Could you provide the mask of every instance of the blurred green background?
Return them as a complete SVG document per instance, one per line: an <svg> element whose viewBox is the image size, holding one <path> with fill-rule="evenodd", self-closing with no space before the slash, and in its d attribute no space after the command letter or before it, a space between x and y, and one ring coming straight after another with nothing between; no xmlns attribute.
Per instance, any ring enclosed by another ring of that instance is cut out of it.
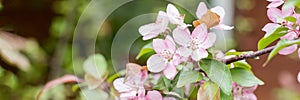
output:
<svg viewBox="0 0 300 100"><path fill-rule="evenodd" d="M73 69L76 69L76 75L82 78L84 73L82 69L82 64L85 58L91 54L88 48L92 45L85 45L85 41L74 50L72 48L73 38L77 23L85 9L89 6L90 0L0 0L1 4L0 19L0 47L1 53L0 66L0 100L33 100L42 87L49 81L66 74L75 74ZM206 1L203 2L210 3L208 7L213 7L217 4L224 4L221 2L226 2L225 6L230 7L226 9L228 16L229 24L236 26L233 32L219 32L221 36L225 36L226 40L219 40L215 47L219 48L224 52L230 49L236 48L238 50L256 50L257 41L265 34L260 30L268 21L266 14L266 9L267 1L255 0L242 0ZM123 25L131 19L142 14L156 13L160 10L165 11L167 4L172 1L180 4L175 4L180 11L186 15L185 23L191 23L196 19L188 9L195 9L201 0L172 0L168 1L162 0L134 0L119 7L110 14L101 27L98 33L94 52L103 54L110 63L108 64L112 66L111 54L112 43L116 34ZM299 100L300 87L295 78L299 68L299 60L293 55L289 56L277 56L267 67L263 68L262 65L266 56L261 57L262 60L249 60L253 67L254 72L267 84L258 88L255 92L259 99L270 100L278 99L279 100ZM77 100L84 99L75 92L72 91L72 84L58 85L46 92L42 99L63 100ZM135 41L130 50L129 60L144 65L146 61L136 61L135 57L139 51L148 41L144 41L140 38ZM95 28L93 27L86 27L80 32L84 33L81 37L87 40L96 38L88 34ZM110 6L108 1L108 5L104 5L98 8L103 9ZM82 23L91 23L87 17ZM94 14L102 14L101 10L96 13L91 13L90 17ZM109 68L110 71L114 71L113 67ZM181 6L188 7L186 10Z"/></svg>

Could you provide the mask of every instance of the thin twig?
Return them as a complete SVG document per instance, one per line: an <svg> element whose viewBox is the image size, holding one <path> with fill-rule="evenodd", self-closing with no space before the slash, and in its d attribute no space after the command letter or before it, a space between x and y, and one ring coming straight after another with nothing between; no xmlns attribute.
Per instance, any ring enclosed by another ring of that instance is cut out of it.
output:
<svg viewBox="0 0 300 100"><path fill-rule="evenodd" d="M271 52L275 47L276 46L272 46L261 50L256 51L252 53L246 54L244 54L237 56L226 59L225 58L222 62L226 63L224 64L229 64L234 62L246 59L256 58L257 57Z"/></svg>

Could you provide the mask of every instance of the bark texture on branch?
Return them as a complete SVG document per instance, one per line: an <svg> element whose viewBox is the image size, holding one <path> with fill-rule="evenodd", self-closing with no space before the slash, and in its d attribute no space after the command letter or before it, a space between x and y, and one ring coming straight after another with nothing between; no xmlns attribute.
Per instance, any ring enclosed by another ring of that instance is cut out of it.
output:
<svg viewBox="0 0 300 100"><path fill-rule="evenodd" d="M276 46L273 46L260 50L254 52L249 54L244 54L233 57L226 59L225 58L222 62L226 64L228 64L238 61L246 59L256 58L257 57L271 52L275 47Z"/></svg>

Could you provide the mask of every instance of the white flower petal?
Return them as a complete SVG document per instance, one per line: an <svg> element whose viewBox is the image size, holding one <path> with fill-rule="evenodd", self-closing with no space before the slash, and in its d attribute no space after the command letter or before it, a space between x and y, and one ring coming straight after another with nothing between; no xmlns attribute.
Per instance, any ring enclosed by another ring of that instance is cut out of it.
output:
<svg viewBox="0 0 300 100"><path fill-rule="evenodd" d="M167 48L165 44L165 41L162 39L154 39L153 42L153 48L156 52L157 53L159 54L166 50Z"/></svg>
<svg viewBox="0 0 300 100"><path fill-rule="evenodd" d="M176 76L177 72L176 68L173 64L169 63L168 64L166 68L165 68L163 72L166 77L167 78L171 80L174 80L172 79Z"/></svg>
<svg viewBox="0 0 300 100"><path fill-rule="evenodd" d="M113 83L114 88L119 92L121 93L122 92L126 92L134 90L129 86L124 83L124 78L117 78L119 79L115 79Z"/></svg>
<svg viewBox="0 0 300 100"><path fill-rule="evenodd" d="M167 9L167 13L170 23L175 24L182 24L183 23L183 19L180 14L178 10L174 5L170 4L168 4Z"/></svg>
<svg viewBox="0 0 300 100"><path fill-rule="evenodd" d="M219 25L213 27L214 29L223 30L231 30L235 27L231 26L230 26L223 24L220 23Z"/></svg>
<svg viewBox="0 0 300 100"><path fill-rule="evenodd" d="M148 91L146 96L147 100L162 100L162 95L160 94L161 93L155 90L151 91Z"/></svg>
<svg viewBox="0 0 300 100"><path fill-rule="evenodd" d="M275 23L268 23L263 27L262 31L265 31L266 33L270 32L279 27L280 27L280 25Z"/></svg>
<svg viewBox="0 0 300 100"><path fill-rule="evenodd" d="M203 41L204 38L206 38L208 29L206 25L204 24L200 24L202 25L199 25L193 30L192 35L193 38L197 38L201 40L199 41Z"/></svg>
<svg viewBox="0 0 300 100"><path fill-rule="evenodd" d="M184 30L180 28L177 27L177 28L173 30L173 35L175 42L182 46L187 46L188 44L191 40L190 33L188 29Z"/></svg>
<svg viewBox="0 0 300 100"><path fill-rule="evenodd" d="M206 4L203 2L201 2L198 6L196 13L196 15L200 20L201 18L207 11L208 10Z"/></svg>
<svg viewBox="0 0 300 100"><path fill-rule="evenodd" d="M282 1L274 1L270 3L267 7L268 8L278 7L284 3L284 1L280 0Z"/></svg>
<svg viewBox="0 0 300 100"><path fill-rule="evenodd" d="M142 39L144 40L148 40L156 37L160 34L152 33L154 34L150 34L144 35Z"/></svg>
<svg viewBox="0 0 300 100"><path fill-rule="evenodd" d="M216 40L216 34L214 33L208 33L208 34L205 40L203 40L205 41L201 43L201 47L205 49L212 47Z"/></svg>
<svg viewBox="0 0 300 100"><path fill-rule="evenodd" d="M184 47L179 47L177 50L178 54L181 56L185 57L189 57L191 55L192 51L191 49Z"/></svg>
<svg viewBox="0 0 300 100"><path fill-rule="evenodd" d="M194 51L193 51L191 56L194 61L198 61L202 59L202 58L206 58L208 56L208 52L204 49L200 49L202 48L198 49Z"/></svg>
<svg viewBox="0 0 300 100"><path fill-rule="evenodd" d="M158 25L161 29L160 33L165 31L168 27L169 21L168 17L166 13L162 11L159 11L156 21L156 25L157 23Z"/></svg>
<svg viewBox="0 0 300 100"><path fill-rule="evenodd" d="M121 93L120 95L120 99L123 100L127 100L134 99L136 96L137 92L135 91L128 91L130 92Z"/></svg>
<svg viewBox="0 0 300 100"><path fill-rule="evenodd" d="M161 72L164 68L165 70L166 64L166 63L164 59L157 54L153 55L147 60L147 64L148 70L151 72L155 72L153 73Z"/></svg>
<svg viewBox="0 0 300 100"><path fill-rule="evenodd" d="M167 10L167 15L174 16L180 16L180 14L178 10L174 5L170 4L167 5L167 9L166 12Z"/></svg>
<svg viewBox="0 0 300 100"><path fill-rule="evenodd" d="M296 44L286 47L279 51L279 54L284 55L288 55L296 51L297 50L297 46L299 45Z"/></svg>
<svg viewBox="0 0 300 100"><path fill-rule="evenodd" d="M174 41L171 36L168 35L165 40L166 50L170 51L171 53L175 53L176 47L176 45Z"/></svg>
<svg viewBox="0 0 300 100"><path fill-rule="evenodd" d="M146 36L144 39L144 40L149 39L150 39L159 35L162 30L162 28L156 24L155 23L152 23L144 25L139 28L139 32L142 36Z"/></svg>
<svg viewBox="0 0 300 100"><path fill-rule="evenodd" d="M267 11L267 15L270 20L275 23L281 23L280 19L283 17L282 12L280 9L276 8L269 8Z"/></svg>

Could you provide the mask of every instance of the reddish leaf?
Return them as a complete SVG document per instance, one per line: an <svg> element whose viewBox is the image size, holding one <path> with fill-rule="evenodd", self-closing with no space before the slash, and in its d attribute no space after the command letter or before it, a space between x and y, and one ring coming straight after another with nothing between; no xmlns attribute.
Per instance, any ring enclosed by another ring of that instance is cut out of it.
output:
<svg viewBox="0 0 300 100"><path fill-rule="evenodd" d="M41 95L46 91L54 86L58 84L67 83L82 82L83 80L73 75L64 75L64 76L53 80L47 83L40 92L39 92L37 96L37 100L39 100Z"/></svg>

